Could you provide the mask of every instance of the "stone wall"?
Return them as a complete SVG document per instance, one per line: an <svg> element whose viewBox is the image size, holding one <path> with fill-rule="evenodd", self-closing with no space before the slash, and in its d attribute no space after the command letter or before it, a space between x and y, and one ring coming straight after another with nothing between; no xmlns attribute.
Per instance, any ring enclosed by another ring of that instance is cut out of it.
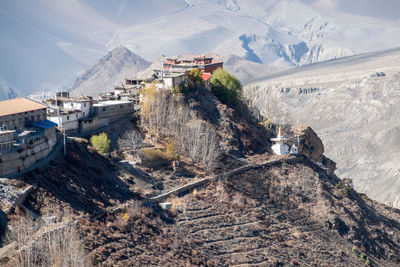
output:
<svg viewBox="0 0 400 267"><path fill-rule="evenodd" d="M40 109L24 112L2 116L0 118L0 126L5 125L7 126L7 129L22 129L24 128L26 123L30 121L41 121L46 120L46 108L42 108L44 109Z"/></svg>
<svg viewBox="0 0 400 267"><path fill-rule="evenodd" d="M88 119L80 121L79 129L80 133L87 133L92 132L98 130L98 129L100 126L99 118L97 116L95 117L94 117L90 120Z"/></svg>
<svg viewBox="0 0 400 267"><path fill-rule="evenodd" d="M42 138L35 140L33 144L28 146L27 148L19 152L15 152L6 154L0 156L0 175L6 175L16 173L24 170L33 166L34 164L48 156L56 144L56 139L54 135L49 138Z"/></svg>

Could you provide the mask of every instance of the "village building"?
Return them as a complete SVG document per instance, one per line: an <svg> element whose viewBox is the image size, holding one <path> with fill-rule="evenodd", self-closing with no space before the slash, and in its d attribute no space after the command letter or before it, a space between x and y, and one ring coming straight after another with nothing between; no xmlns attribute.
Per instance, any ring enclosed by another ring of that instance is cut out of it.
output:
<svg viewBox="0 0 400 267"><path fill-rule="evenodd" d="M53 122L57 124L58 126L64 128L66 132L67 131L77 131L79 127L79 120L84 118L83 113L84 112L76 110L72 111L61 111L49 109L49 111L47 115L48 120Z"/></svg>
<svg viewBox="0 0 400 267"><path fill-rule="evenodd" d="M14 136L15 130L0 130L0 154L4 154L8 153L12 150L14 141Z"/></svg>
<svg viewBox="0 0 400 267"><path fill-rule="evenodd" d="M187 76L185 73L172 73L174 74L169 74L164 76L163 79L164 84L166 89L171 89L175 87L175 86L179 86L184 83L185 80Z"/></svg>
<svg viewBox="0 0 400 267"><path fill-rule="evenodd" d="M24 129L28 122L33 121L41 121L46 120L46 113L47 107L44 105L28 99L24 98L17 98L15 99L0 101L0 126L10 130L20 130Z"/></svg>
<svg viewBox="0 0 400 267"><path fill-rule="evenodd" d="M57 138L55 130L56 123L46 120L46 114L47 106L25 98L15 98L17 99L8 100L0 102L0 121L2 126L0 128L0 175L5 175L18 172L30 167L47 156L53 149L57 142Z"/></svg>
<svg viewBox="0 0 400 267"><path fill-rule="evenodd" d="M196 68L200 70L204 73L208 73L212 74L215 70L219 68L223 68L223 62L219 61L215 61L212 57L207 57L203 55L203 56L192 58L194 59L185 59L171 58L167 58L167 62L163 64L163 70L168 70L171 72L186 72Z"/></svg>
<svg viewBox="0 0 400 267"><path fill-rule="evenodd" d="M89 116L90 113L92 108L92 100L88 99L83 99L65 98L61 98L56 100L62 102L63 108L64 110L69 111L80 111L81 113L80 117L85 117Z"/></svg>
<svg viewBox="0 0 400 267"><path fill-rule="evenodd" d="M178 74L186 73L194 69L199 69L202 73L202 77L204 81L208 81L212 76L215 70L219 68L223 68L223 62L214 60L212 57L208 57L204 56L196 57L191 59L167 58L165 63L163 63L162 69L154 69L154 75L156 78L164 80L165 83L168 84L167 87L170 87L171 83L170 81L166 81L163 77L168 77L172 80L171 76Z"/></svg>
<svg viewBox="0 0 400 267"><path fill-rule="evenodd" d="M55 123L60 127L64 128L65 131L70 132L75 132L79 129L81 120L87 119L92 115L93 109L93 101L91 97L83 97L79 98L75 97L70 97L69 92L60 92L56 94L56 99L48 99L49 106L47 114L47 119Z"/></svg>
<svg viewBox="0 0 400 267"><path fill-rule="evenodd" d="M93 112L94 116L98 117L98 121L99 127L105 126L110 123L126 117L133 114L135 110L134 102L130 101L112 100L107 100L109 101L104 101L97 103L93 105Z"/></svg>

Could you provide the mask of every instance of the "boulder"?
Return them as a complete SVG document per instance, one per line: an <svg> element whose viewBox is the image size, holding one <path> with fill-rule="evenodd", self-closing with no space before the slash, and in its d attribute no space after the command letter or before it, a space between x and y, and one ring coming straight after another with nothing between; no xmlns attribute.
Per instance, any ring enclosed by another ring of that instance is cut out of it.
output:
<svg viewBox="0 0 400 267"><path fill-rule="evenodd" d="M300 138L299 153L304 155L318 163L323 163L324 156L323 155L324 151L324 147L322 141L318 136L310 127L306 126L293 125L291 128L291 132L292 132L294 136L299 136Z"/></svg>

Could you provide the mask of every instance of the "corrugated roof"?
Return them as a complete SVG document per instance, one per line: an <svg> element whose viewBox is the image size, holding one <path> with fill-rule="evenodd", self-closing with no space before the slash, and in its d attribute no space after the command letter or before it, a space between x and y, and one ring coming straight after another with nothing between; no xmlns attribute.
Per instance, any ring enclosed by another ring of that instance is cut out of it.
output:
<svg viewBox="0 0 400 267"><path fill-rule="evenodd" d="M0 116L2 116L19 113L35 110L46 108L48 108L46 106L25 98L15 98L15 99L0 101Z"/></svg>
<svg viewBox="0 0 400 267"><path fill-rule="evenodd" d="M33 121L28 124L30 125L38 128L45 129L50 129L48 128L56 127L57 125L57 124L51 121L47 120L44 121L36 122Z"/></svg>

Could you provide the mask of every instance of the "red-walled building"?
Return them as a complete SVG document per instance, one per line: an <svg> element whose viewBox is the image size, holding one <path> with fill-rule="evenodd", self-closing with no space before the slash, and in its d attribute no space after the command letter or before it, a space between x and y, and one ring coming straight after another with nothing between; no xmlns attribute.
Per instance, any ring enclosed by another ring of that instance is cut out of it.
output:
<svg viewBox="0 0 400 267"><path fill-rule="evenodd" d="M203 73L207 73L211 75L215 70L219 68L223 68L223 62L213 60L213 58L211 57L199 56L201 57L196 57L192 59L183 59L171 58L167 58L167 62L163 64L163 66L164 70L179 71L188 71L197 68L203 72Z"/></svg>

